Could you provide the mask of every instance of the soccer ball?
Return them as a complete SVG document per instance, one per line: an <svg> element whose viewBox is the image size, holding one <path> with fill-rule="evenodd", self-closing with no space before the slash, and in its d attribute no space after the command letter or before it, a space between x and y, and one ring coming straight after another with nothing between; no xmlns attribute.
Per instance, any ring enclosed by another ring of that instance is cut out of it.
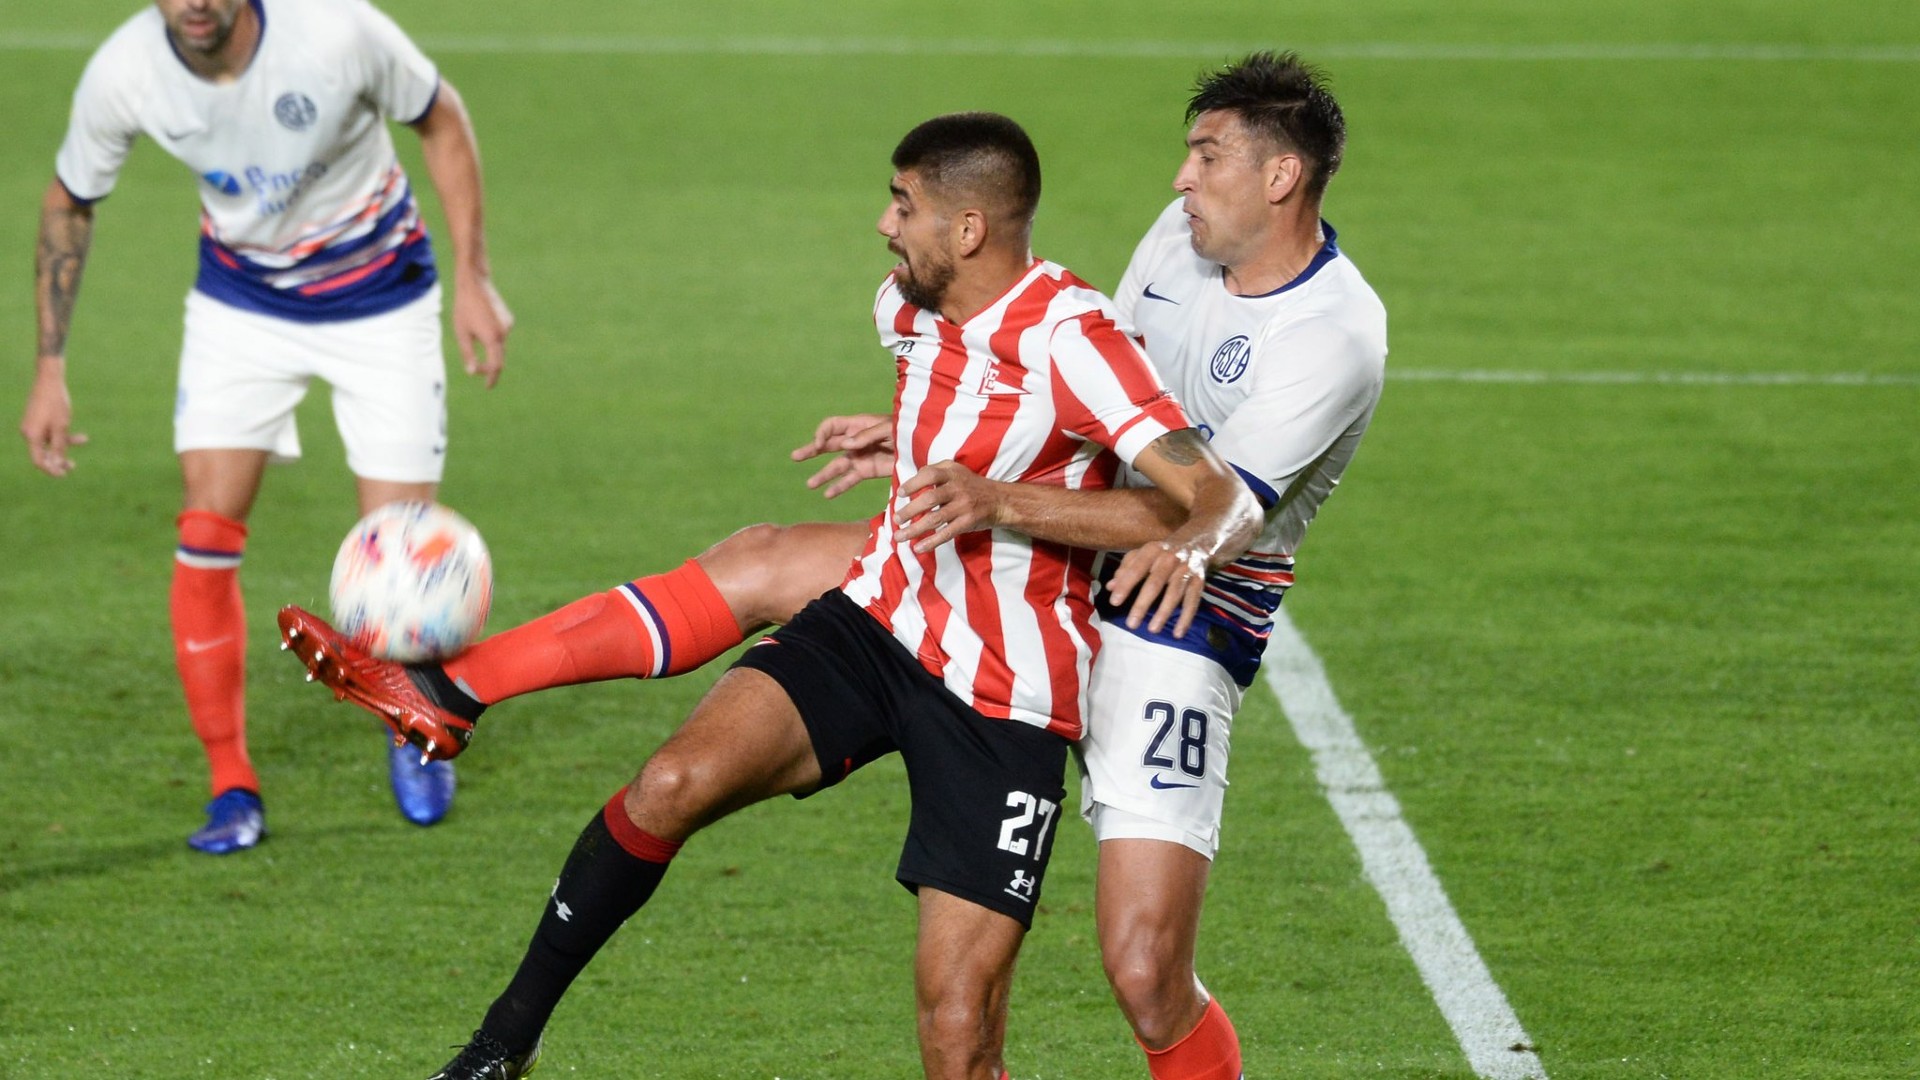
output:
<svg viewBox="0 0 1920 1080"><path fill-rule="evenodd" d="M420 663L448 658L462 651L480 634L489 610L492 588L490 555L478 531L467 520L443 505L421 502L394 502L378 508L357 522L343 542L333 566L329 594L334 626L359 647L376 657L401 663Z"/></svg>

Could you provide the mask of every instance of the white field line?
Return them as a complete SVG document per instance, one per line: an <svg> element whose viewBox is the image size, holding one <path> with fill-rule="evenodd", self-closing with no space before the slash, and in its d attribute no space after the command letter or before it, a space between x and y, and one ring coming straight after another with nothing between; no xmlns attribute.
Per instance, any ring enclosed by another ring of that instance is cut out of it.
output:
<svg viewBox="0 0 1920 1080"><path fill-rule="evenodd" d="M424 34L417 39L428 52L474 54L840 56L970 56L1114 59L1194 58L1220 60L1273 42L1213 42L791 37L720 36L690 37L619 34L595 35L492 35ZM1920 63L1920 44L1828 45L1741 43L1621 43L1589 42L1518 44L1351 42L1292 45L1316 60L1485 61L1528 62L1581 61L1698 61ZM0 52L93 50L106 34L16 30L0 32Z"/></svg>
<svg viewBox="0 0 1920 1080"><path fill-rule="evenodd" d="M1389 380L1420 382L1465 382L1469 383L1623 385L1646 384L1718 386L1920 386L1920 373L1812 372L1545 371L1533 370L1470 370L1395 368L1390 365L1387 374Z"/></svg>
<svg viewBox="0 0 1920 1080"><path fill-rule="evenodd" d="M1528 1037L1450 904L1421 847L1329 683L1323 665L1283 609L1277 612L1263 667L1301 744L1310 751L1318 779L1331 805L1358 849L1365 875L1382 898L1401 939L1477 1076L1498 1080L1546 1080L1546 1073Z"/></svg>

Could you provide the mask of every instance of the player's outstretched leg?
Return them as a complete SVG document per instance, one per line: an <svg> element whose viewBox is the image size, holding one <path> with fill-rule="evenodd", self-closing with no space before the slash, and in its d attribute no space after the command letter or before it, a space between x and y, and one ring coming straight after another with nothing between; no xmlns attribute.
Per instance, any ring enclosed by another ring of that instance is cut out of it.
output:
<svg viewBox="0 0 1920 1080"><path fill-rule="evenodd" d="M521 1075L511 1063L536 1055L547 1020L575 978L618 928L650 899L679 848L693 833L733 811L775 795L817 788L822 778L807 729L785 692L763 672L734 670L721 677L687 721L648 761L634 781L612 797L586 825L562 868L517 971L461 1054L438 1075L450 1080Z"/></svg>
<svg viewBox="0 0 1920 1080"><path fill-rule="evenodd" d="M615 679L669 677L697 669L734 647L748 634L786 621L809 601L837 585L865 543L866 531L860 524L806 523L792 526L756 525L741 529L673 571L637 579L608 592L585 597L547 615L484 640L443 666L447 689L481 709L512 697L557 686Z"/></svg>
<svg viewBox="0 0 1920 1080"><path fill-rule="evenodd" d="M1194 955L1210 860L1189 846L1165 840L1103 839L1099 849L1096 914L1103 961L1113 992L1148 1060L1153 1080L1240 1080L1243 1071L1237 1035L1223 1008L1203 988L1194 972Z"/></svg>

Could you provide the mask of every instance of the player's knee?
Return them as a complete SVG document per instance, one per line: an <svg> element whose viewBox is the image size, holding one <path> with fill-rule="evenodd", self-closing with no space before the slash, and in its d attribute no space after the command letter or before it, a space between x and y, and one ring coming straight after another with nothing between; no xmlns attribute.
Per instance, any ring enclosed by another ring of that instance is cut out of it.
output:
<svg viewBox="0 0 1920 1080"><path fill-rule="evenodd" d="M1171 963L1151 949L1120 949L1120 956L1109 952L1105 958L1106 972L1116 1000L1138 1037L1150 1046L1159 1047L1170 1045L1191 1028L1194 1018L1204 1007L1204 998L1190 969L1185 964Z"/></svg>
<svg viewBox="0 0 1920 1080"><path fill-rule="evenodd" d="M783 526L761 523L740 529L699 556L698 560L743 627L781 623L792 616L792 604L780 595L783 540L790 530Z"/></svg>
<svg viewBox="0 0 1920 1080"><path fill-rule="evenodd" d="M954 996L922 1001L919 1008L918 1029L924 1057L931 1063L939 1063L934 1075L962 1077L972 1076L976 1066L992 1059L998 1052L991 1012L982 1003Z"/></svg>
<svg viewBox="0 0 1920 1080"><path fill-rule="evenodd" d="M663 750L649 759L634 782L629 785L623 805L628 817L636 826L657 834L676 838L688 835L706 818L717 797L711 772L695 760Z"/></svg>

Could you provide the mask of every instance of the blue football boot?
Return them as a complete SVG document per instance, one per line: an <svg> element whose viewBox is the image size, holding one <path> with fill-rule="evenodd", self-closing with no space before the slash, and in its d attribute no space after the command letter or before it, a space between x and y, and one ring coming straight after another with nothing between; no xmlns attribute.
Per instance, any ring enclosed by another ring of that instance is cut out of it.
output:
<svg viewBox="0 0 1920 1080"><path fill-rule="evenodd" d="M257 793L241 788L234 788L223 792L207 804L208 823L189 837L187 843L195 849L208 854L223 855L253 847L265 837L263 802Z"/></svg>
<svg viewBox="0 0 1920 1080"><path fill-rule="evenodd" d="M403 816L417 825L428 826L439 822L449 811L455 792L455 775L452 761L436 759L423 762L421 751L404 742L399 745L389 745L389 778L394 799Z"/></svg>

